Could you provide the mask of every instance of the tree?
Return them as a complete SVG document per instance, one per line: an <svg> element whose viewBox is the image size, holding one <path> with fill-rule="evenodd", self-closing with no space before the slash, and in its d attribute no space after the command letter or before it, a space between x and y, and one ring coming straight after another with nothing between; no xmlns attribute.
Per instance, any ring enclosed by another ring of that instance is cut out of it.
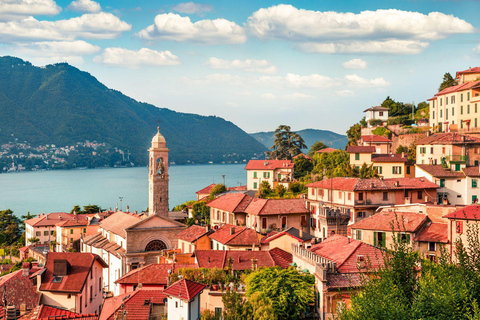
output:
<svg viewBox="0 0 480 320"><path fill-rule="evenodd" d="M226 186L223 184L216 184L212 189L210 193L209 198L210 200L214 199L216 195L225 192L227 190Z"/></svg>
<svg viewBox="0 0 480 320"><path fill-rule="evenodd" d="M210 209L206 204L204 201L198 201L192 204L192 210L195 217L197 220L206 224L209 224L210 214Z"/></svg>
<svg viewBox="0 0 480 320"><path fill-rule="evenodd" d="M272 192L271 186L269 182L267 180L263 180L260 184L259 188L258 189L258 193L257 193L259 198L264 198L269 196Z"/></svg>
<svg viewBox="0 0 480 320"><path fill-rule="evenodd" d="M448 72L444 74L442 83L440 85L438 91L441 91L449 87L457 85L457 83L456 81L449 72Z"/></svg>
<svg viewBox="0 0 480 320"><path fill-rule="evenodd" d="M245 277L245 282L247 286L246 296L249 298L254 298L256 294L261 294L261 299L256 300L259 305L273 312L272 318L285 319L300 319L308 304L314 301L314 287L315 279L313 275L301 273L293 268L283 269L279 267L270 267L268 268L261 268Z"/></svg>
<svg viewBox="0 0 480 320"><path fill-rule="evenodd" d="M277 184L275 187L275 194L276 192L281 199L285 194L287 191L287 190L283 184Z"/></svg>
<svg viewBox="0 0 480 320"><path fill-rule="evenodd" d="M295 156L301 153L301 149L306 149L307 147L302 137L297 133L290 130L290 126L284 125L280 125L275 131L274 137L275 135L274 145L270 149L274 150L268 153L270 159L291 160Z"/></svg>
<svg viewBox="0 0 480 320"><path fill-rule="evenodd" d="M225 320L241 320L252 319L252 314L248 311L250 311L247 305L248 303L244 298L242 294L240 294L236 291L227 289L222 296L222 301L224 305L223 318Z"/></svg>
<svg viewBox="0 0 480 320"><path fill-rule="evenodd" d="M82 213L81 207L79 205L75 205L71 211L70 210L70 214L78 214Z"/></svg>
<svg viewBox="0 0 480 320"><path fill-rule="evenodd" d="M303 156L300 156L292 160L295 165L294 168L294 178L298 178L302 177L311 172L313 168L313 161Z"/></svg>
<svg viewBox="0 0 480 320"><path fill-rule="evenodd" d="M379 176L376 170L373 166L373 163L369 165L368 166L365 162L360 168L359 173L359 178L364 179L378 178Z"/></svg>
<svg viewBox="0 0 480 320"><path fill-rule="evenodd" d="M308 156L313 157L314 154L315 156L316 151L318 151L324 149L328 147L324 142L325 141L316 141L311 147L309 151Z"/></svg>
<svg viewBox="0 0 480 320"><path fill-rule="evenodd" d="M19 218L13 215L13 211L9 209L0 211L0 244L4 246L6 245L10 245L16 242L21 238L23 230L22 229L23 224Z"/></svg>
<svg viewBox="0 0 480 320"><path fill-rule="evenodd" d="M101 207L97 205L93 205L89 204L89 205L82 207L85 209L81 212L84 213L91 214L93 213L97 213L102 211L102 209Z"/></svg>
<svg viewBox="0 0 480 320"><path fill-rule="evenodd" d="M357 145L357 141L361 138L361 132L362 126L359 124L353 124L347 131L347 136L349 140L347 144L347 146L352 146Z"/></svg>

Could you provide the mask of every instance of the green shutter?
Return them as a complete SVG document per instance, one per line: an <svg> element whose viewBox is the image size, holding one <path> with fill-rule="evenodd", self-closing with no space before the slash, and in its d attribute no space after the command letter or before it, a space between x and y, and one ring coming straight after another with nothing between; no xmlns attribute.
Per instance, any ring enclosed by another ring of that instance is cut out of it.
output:
<svg viewBox="0 0 480 320"><path fill-rule="evenodd" d="M382 232L382 247L386 247L386 237L384 232Z"/></svg>
<svg viewBox="0 0 480 320"><path fill-rule="evenodd" d="M445 187L445 179L440 179L440 187Z"/></svg>
<svg viewBox="0 0 480 320"><path fill-rule="evenodd" d="M410 234L407 234L406 237L407 243L410 244Z"/></svg>
<svg viewBox="0 0 480 320"><path fill-rule="evenodd" d="M254 178L257 178L257 172L254 172Z"/></svg>
<svg viewBox="0 0 480 320"><path fill-rule="evenodd" d="M257 182L254 182L253 187L255 189L257 189Z"/></svg>
<svg viewBox="0 0 480 320"><path fill-rule="evenodd" d="M377 232L374 232L374 246L377 246Z"/></svg>
<svg viewBox="0 0 480 320"><path fill-rule="evenodd" d="M359 153L355 153L355 160L359 160L360 156Z"/></svg>
<svg viewBox="0 0 480 320"><path fill-rule="evenodd" d="M392 167L392 174L395 174L395 167Z"/></svg>
<svg viewBox="0 0 480 320"><path fill-rule="evenodd" d="M472 179L472 188L477 188L477 180L476 179Z"/></svg>
<svg viewBox="0 0 480 320"><path fill-rule="evenodd" d="M402 174L402 169L403 168L399 167L399 174Z"/></svg>

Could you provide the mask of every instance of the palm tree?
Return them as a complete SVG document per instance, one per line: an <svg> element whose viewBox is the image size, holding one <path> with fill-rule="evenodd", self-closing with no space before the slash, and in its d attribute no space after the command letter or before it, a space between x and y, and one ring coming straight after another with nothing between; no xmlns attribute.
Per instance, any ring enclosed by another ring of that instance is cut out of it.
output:
<svg viewBox="0 0 480 320"><path fill-rule="evenodd" d="M295 156L301 153L301 149L306 149L307 147L302 137L296 132L292 132L290 126L284 125L280 125L275 131L275 135L274 145L271 147L272 151L268 153L270 159L291 160Z"/></svg>

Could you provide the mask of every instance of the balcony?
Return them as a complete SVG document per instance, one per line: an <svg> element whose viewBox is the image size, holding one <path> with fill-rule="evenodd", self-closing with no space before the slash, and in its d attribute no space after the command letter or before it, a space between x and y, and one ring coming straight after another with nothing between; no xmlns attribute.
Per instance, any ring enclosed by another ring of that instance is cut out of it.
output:
<svg viewBox="0 0 480 320"><path fill-rule="evenodd" d="M467 157L464 155L450 155L452 156L448 156L448 159L449 163L456 164L465 164L467 161Z"/></svg>

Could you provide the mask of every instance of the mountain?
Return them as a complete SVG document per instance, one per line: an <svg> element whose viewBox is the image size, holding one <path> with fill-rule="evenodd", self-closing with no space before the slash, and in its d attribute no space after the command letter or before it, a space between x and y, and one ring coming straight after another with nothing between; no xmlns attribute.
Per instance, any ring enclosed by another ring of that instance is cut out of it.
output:
<svg viewBox="0 0 480 320"><path fill-rule="evenodd" d="M326 130L310 129L299 130L294 132L298 133L304 140L309 149L316 141L322 141L330 147L338 149L344 149L348 141L347 135L343 135L330 131ZM270 148L274 143L274 131L268 132L261 132L249 134L254 138L268 148ZM304 150L305 152L309 150Z"/></svg>
<svg viewBox="0 0 480 320"><path fill-rule="evenodd" d="M60 146L70 145L88 140L107 143L115 147L132 152L130 158L137 165L147 165L148 154L147 150L160 119L161 131L167 141L167 146L170 150L170 160L178 164L191 162L200 163L248 159L258 154L262 155L266 148L234 124L216 116L204 116L177 112L164 108L158 108L150 104L139 102L115 90L108 88L91 75L65 63L37 67L17 57L0 57L0 143L12 142L12 137L36 145L54 144Z"/></svg>

